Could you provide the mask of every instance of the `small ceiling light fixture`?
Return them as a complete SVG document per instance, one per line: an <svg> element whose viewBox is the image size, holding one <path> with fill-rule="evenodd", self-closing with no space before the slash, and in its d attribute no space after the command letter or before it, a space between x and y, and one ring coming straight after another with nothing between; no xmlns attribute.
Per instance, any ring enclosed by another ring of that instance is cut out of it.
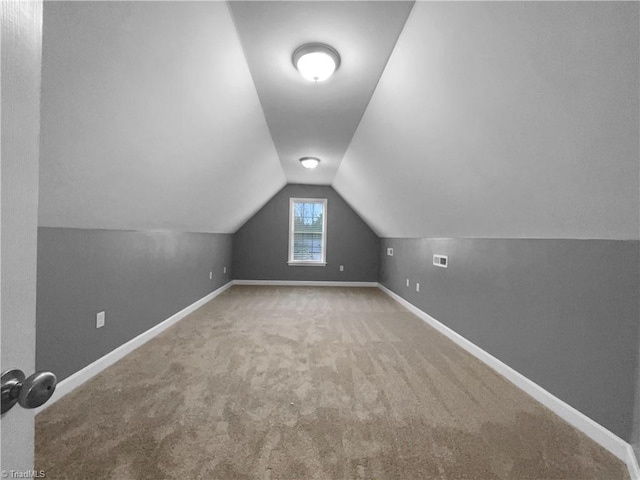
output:
<svg viewBox="0 0 640 480"><path fill-rule="evenodd" d="M313 157L303 157L298 160L301 162L302 166L309 169L313 169L317 167L320 162L321 161L317 158Z"/></svg>
<svg viewBox="0 0 640 480"><path fill-rule="evenodd" d="M323 81L330 77L340 64L340 57L337 51L328 45L317 43L310 43L298 47L293 54L292 60L294 65L306 80L317 82Z"/></svg>

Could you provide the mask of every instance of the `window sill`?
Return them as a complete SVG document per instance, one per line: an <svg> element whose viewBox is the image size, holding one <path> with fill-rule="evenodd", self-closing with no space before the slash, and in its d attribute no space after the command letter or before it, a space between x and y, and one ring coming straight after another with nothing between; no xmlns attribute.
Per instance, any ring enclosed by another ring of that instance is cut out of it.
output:
<svg viewBox="0 0 640 480"><path fill-rule="evenodd" d="M299 261L295 262L287 262L289 266L318 266L323 267L327 265L326 262L304 262Z"/></svg>

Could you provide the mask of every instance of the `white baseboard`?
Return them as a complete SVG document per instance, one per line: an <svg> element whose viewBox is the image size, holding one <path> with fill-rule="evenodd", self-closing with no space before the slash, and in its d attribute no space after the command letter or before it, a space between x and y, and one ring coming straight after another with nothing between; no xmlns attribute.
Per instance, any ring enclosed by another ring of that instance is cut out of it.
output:
<svg viewBox="0 0 640 480"><path fill-rule="evenodd" d="M563 419L568 423L585 434L627 464L631 480L640 480L640 469L635 455L631 445L599 424L580 412L482 349L387 288L379 283L380 289L426 323L434 328L480 360Z"/></svg>
<svg viewBox="0 0 640 480"><path fill-rule="evenodd" d="M377 287L379 286L378 282L365 282L333 281L292 281L284 280L286 281L278 280L233 280L233 285L250 285L257 286L261 285L270 286L312 286L316 287L320 286L333 287Z"/></svg>
<svg viewBox="0 0 640 480"><path fill-rule="evenodd" d="M630 480L640 480L640 469L639 458L635 454L633 447L629 444L627 444L627 460L623 459L627 465L629 472L630 476Z"/></svg>
<svg viewBox="0 0 640 480"><path fill-rule="evenodd" d="M85 382L164 331L232 286L234 282L230 281L229 282L160 323L148 330L144 332L63 380L59 382L53 395L48 402L35 410L36 414L44 410Z"/></svg>

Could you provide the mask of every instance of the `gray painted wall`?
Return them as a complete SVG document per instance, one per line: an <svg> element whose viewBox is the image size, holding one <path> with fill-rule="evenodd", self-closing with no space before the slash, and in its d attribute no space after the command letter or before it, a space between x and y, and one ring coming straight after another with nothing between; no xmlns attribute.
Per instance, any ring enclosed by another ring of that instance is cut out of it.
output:
<svg viewBox="0 0 640 480"><path fill-rule="evenodd" d="M522 239L386 239L381 240L381 283L413 304L627 441L631 440L637 373L639 335L639 241ZM450 268L444 269L432 265L432 254L449 255ZM386 247L394 247L394 257L386 256ZM415 282L420 282L420 293L416 293ZM410 278L410 287L406 287L406 278Z"/></svg>
<svg viewBox="0 0 640 480"><path fill-rule="evenodd" d="M290 184L286 186L271 199L261 210L236 232L233 238L234 259L234 279L263 280L349 281L377 281L380 240L368 226L335 191L332 187L326 186ZM289 201L290 197L327 198L327 263L326 267L312 266L291 266L287 265L288 255ZM344 265L344 272L339 271L339 265Z"/></svg>
<svg viewBox="0 0 640 480"><path fill-rule="evenodd" d="M223 285L231 279L232 238L230 234L187 233L163 231L130 231L42 228L38 229L37 298L36 315L36 367L53 371L62 380ZM106 325L96 330L96 312L106 311ZM223 275L223 267L227 267L227 273ZM213 272L213 279L209 279L209 272Z"/></svg>

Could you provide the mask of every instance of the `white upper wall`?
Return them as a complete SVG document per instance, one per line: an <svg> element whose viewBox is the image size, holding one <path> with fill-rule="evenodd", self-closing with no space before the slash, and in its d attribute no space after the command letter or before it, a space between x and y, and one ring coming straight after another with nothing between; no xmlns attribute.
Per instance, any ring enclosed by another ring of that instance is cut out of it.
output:
<svg viewBox="0 0 640 480"><path fill-rule="evenodd" d="M598 2L443 2L416 3L332 185L382 237L503 237L639 239L639 52L638 3Z"/></svg>
<svg viewBox="0 0 640 480"><path fill-rule="evenodd" d="M126 229L165 229L208 232L233 232L286 183L227 5L221 2L45 2L44 24L39 225L58 227Z"/></svg>

